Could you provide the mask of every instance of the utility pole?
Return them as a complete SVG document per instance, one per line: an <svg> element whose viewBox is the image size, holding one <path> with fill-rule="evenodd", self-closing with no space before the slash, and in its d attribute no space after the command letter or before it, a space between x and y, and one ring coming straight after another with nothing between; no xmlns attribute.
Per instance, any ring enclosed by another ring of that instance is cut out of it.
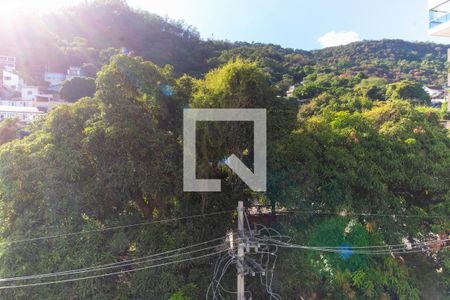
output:
<svg viewBox="0 0 450 300"><path fill-rule="evenodd" d="M261 252L261 250L267 251L269 245L259 238L260 234L257 230L253 231L248 223L248 230L244 230L244 224L245 210L243 201L238 201L237 211L238 215L237 222L238 220L238 230L237 234L233 231L229 231L226 236L225 242L229 244L224 246L228 248L228 254L231 258L230 262L235 262L236 266L237 282L237 300L251 300L252 296L246 299L245 292L245 275L257 276L267 276L267 266L263 267L258 259L251 258L253 254L260 256L267 252ZM228 292L220 284L220 280L228 268L229 264L228 263L222 268L225 268L218 281L217 277L221 270L215 268L215 274L209 287L207 293L207 299L209 299L209 292L212 291L214 300L218 299L216 294L221 289ZM215 267L220 267L223 258L219 258L221 259ZM268 290L271 294L271 288L269 285Z"/></svg>
<svg viewBox="0 0 450 300"><path fill-rule="evenodd" d="M237 262L236 266L237 270L237 300L245 300L245 284L244 280L245 276L244 265L245 250L244 239L245 234L244 231L244 208L243 201L239 201L237 209L238 213L238 233L239 237L238 241L237 258Z"/></svg>

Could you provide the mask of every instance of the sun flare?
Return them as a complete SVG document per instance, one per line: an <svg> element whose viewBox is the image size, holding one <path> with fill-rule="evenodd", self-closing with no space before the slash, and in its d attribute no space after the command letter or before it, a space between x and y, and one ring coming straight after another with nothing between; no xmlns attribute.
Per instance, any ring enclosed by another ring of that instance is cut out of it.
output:
<svg viewBox="0 0 450 300"><path fill-rule="evenodd" d="M63 1L53 0L43 0L39 1L31 0L21 0L19 1L5 1L5 3L2 3L2 7L0 11L0 16L4 17L9 16L13 16L19 14L24 11L29 11L44 12L49 11L60 8L61 6L79 3L82 0L67 0Z"/></svg>

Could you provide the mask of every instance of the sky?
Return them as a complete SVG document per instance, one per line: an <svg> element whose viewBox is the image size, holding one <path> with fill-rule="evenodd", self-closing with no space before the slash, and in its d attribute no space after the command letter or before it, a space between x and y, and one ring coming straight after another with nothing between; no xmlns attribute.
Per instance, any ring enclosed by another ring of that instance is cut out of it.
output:
<svg viewBox="0 0 450 300"><path fill-rule="evenodd" d="M182 20L196 28L204 39L210 38L234 41L261 42L278 44L285 47L309 50L338 45L360 40L369 40L387 38L397 38L412 41L432 41L446 44L450 43L450 38L431 37L427 35L428 22L427 0L281 0L277 1L273 0L127 0L130 6L150 11L173 19ZM16 9L20 7L32 7L47 11L63 5L68 5L87 0L21 0L11 1L7 0L5 5L11 9Z"/></svg>

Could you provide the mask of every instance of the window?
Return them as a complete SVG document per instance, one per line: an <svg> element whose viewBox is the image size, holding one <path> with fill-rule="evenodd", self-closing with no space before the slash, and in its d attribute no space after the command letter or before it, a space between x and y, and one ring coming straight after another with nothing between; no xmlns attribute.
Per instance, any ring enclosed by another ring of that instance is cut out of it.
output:
<svg viewBox="0 0 450 300"><path fill-rule="evenodd" d="M28 91L27 93L28 95L32 95L34 93L32 91Z"/></svg>

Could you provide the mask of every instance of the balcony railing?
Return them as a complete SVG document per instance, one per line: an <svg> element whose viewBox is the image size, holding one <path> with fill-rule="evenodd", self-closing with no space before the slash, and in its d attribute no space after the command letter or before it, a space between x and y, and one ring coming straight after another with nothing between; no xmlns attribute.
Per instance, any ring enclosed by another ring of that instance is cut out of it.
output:
<svg viewBox="0 0 450 300"><path fill-rule="evenodd" d="M439 25L447 22L450 21L450 13L445 13L447 14L442 15L439 17L432 19L430 19L429 23L429 27L430 29L435 27Z"/></svg>
<svg viewBox="0 0 450 300"><path fill-rule="evenodd" d="M430 29L447 22L450 21L450 0L443 1L443 2L437 6L430 9L429 12L429 27Z"/></svg>

